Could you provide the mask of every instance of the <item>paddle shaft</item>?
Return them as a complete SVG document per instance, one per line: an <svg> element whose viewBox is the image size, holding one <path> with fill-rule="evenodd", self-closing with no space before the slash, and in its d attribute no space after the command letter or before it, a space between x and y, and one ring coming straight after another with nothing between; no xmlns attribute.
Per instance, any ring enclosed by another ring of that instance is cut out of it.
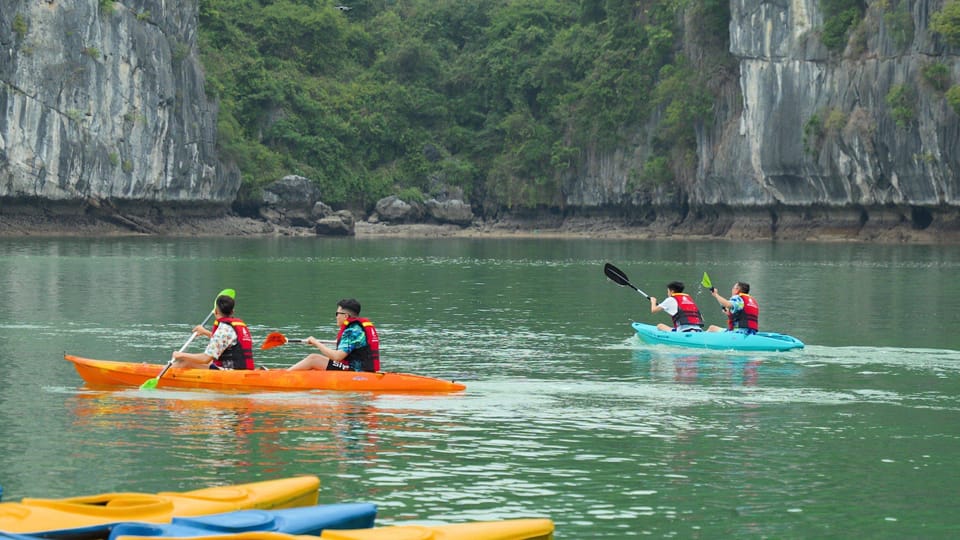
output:
<svg viewBox="0 0 960 540"><path fill-rule="evenodd" d="M606 263L604 270L606 276L616 283L623 286L627 286L649 299L650 296L632 284L624 273L620 269L609 263Z"/></svg>
<svg viewBox="0 0 960 540"><path fill-rule="evenodd" d="M199 334L195 331L186 342L179 350L180 353L186 350L192 342ZM175 358L171 358L164 368L156 378L158 381L173 364ZM211 316L213 316L215 312L211 311L199 326L204 326L209 320Z"/></svg>
<svg viewBox="0 0 960 540"><path fill-rule="evenodd" d="M288 337L287 342L290 343L305 343L307 339L289 339ZM336 342L332 340L316 340L321 343L328 344L335 344Z"/></svg>

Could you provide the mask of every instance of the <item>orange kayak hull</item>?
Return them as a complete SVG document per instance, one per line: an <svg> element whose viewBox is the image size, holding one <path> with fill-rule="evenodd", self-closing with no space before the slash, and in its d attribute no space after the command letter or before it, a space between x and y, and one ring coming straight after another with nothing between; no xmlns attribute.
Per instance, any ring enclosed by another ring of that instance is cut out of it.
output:
<svg viewBox="0 0 960 540"><path fill-rule="evenodd" d="M246 391L253 390L288 391L321 390L397 392L455 392L465 390L465 385L457 382L410 374L386 372L301 371L271 370L223 370L170 368L159 381L158 387ZM157 364L123 362L91 359L65 354L64 359L73 364L81 378L91 386L140 386L146 381L159 375L164 366Z"/></svg>

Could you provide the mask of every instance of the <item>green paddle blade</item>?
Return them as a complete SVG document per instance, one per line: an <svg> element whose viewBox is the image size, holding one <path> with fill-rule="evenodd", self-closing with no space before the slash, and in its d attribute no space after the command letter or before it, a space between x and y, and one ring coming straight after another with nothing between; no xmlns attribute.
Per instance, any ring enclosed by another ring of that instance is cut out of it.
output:
<svg viewBox="0 0 960 540"><path fill-rule="evenodd" d="M142 384L139 388L144 390L151 389L155 389L158 385L159 381L171 366L173 362L173 359L171 359L157 377L149 379ZM235 298L236 294L235 290L229 288L220 291L215 298L213 308L201 324L202 327L209 319L215 313L217 308L216 299L222 296L228 296L231 298ZM181 347L180 351L185 350L197 335L195 331L185 344Z"/></svg>
<svg viewBox="0 0 960 540"><path fill-rule="evenodd" d="M215 298L214 305L214 312L216 309L216 298L219 298L221 296L228 296L235 299L236 293L234 289L227 288L219 292Z"/></svg>
<svg viewBox="0 0 960 540"><path fill-rule="evenodd" d="M712 284L710 279L707 273L705 271L704 273L701 281L701 285L705 288L710 289L712 288Z"/></svg>

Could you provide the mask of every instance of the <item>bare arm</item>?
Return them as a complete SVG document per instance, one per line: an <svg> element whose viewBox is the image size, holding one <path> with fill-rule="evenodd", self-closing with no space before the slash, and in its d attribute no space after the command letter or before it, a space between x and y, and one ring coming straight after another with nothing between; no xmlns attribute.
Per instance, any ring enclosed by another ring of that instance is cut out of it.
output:
<svg viewBox="0 0 960 540"><path fill-rule="evenodd" d="M713 296L724 309L729 310L731 304L730 304L729 300L723 297L722 298L715 288L712 292Z"/></svg>
<svg viewBox="0 0 960 540"><path fill-rule="evenodd" d="M214 359L214 358L204 353L190 353L178 351L173 353L174 367L189 368L207 368Z"/></svg>
<svg viewBox="0 0 960 540"><path fill-rule="evenodd" d="M199 335L203 336L208 337L208 338L212 336L212 331L208 330L201 325L198 325L192 330Z"/></svg>
<svg viewBox="0 0 960 540"><path fill-rule="evenodd" d="M320 340L318 340L312 336L310 336L303 342L315 347L325 356L329 359L337 362L341 362L349 355L345 352L337 349L330 348Z"/></svg>

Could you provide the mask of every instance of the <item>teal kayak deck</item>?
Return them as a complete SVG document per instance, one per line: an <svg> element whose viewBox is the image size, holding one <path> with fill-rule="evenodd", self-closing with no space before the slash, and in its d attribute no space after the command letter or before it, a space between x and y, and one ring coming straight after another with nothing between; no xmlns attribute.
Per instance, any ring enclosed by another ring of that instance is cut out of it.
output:
<svg viewBox="0 0 960 540"><path fill-rule="evenodd" d="M660 330L655 326L636 322L631 324L641 340L650 344L660 344L703 349L749 351L785 351L804 348L804 343L796 338L785 334L766 332L759 332L755 334L747 334L735 332L677 332Z"/></svg>

